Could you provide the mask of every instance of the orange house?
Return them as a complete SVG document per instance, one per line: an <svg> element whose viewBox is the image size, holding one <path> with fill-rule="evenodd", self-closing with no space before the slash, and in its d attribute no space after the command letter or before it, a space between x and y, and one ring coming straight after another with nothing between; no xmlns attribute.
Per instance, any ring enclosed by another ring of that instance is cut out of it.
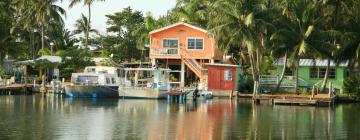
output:
<svg viewBox="0 0 360 140"><path fill-rule="evenodd" d="M182 87L192 83L200 81L200 83L207 80L207 72L204 66L205 63L213 63L218 62L222 59L222 55L216 45L215 40L213 36L209 34L207 30L182 22L181 22L150 32L150 57L153 66L156 65L160 67L166 68L170 68L173 72L172 74L175 80L171 81L178 84Z"/></svg>

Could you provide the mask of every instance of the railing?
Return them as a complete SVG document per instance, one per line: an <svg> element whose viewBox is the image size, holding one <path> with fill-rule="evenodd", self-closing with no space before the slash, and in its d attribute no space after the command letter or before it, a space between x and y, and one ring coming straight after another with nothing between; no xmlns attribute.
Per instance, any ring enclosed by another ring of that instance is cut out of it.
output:
<svg viewBox="0 0 360 140"><path fill-rule="evenodd" d="M152 48L151 50L151 54L156 55L179 55L179 49L177 48Z"/></svg>
<svg viewBox="0 0 360 140"><path fill-rule="evenodd" d="M280 79L280 77L279 76L269 75L261 75L260 78L260 84L263 85L273 86L279 83ZM283 81L282 79L281 87L295 87L296 85L296 76L284 76ZM311 85L310 83L299 77L299 79L298 77L299 83L297 84L305 86Z"/></svg>
<svg viewBox="0 0 360 140"><path fill-rule="evenodd" d="M191 54L186 51L188 50L182 49L181 50L181 57L182 59L189 68L190 66L190 70L191 68L197 76L198 75L201 78L203 74L202 71L202 67L194 58L193 60L194 56L190 55Z"/></svg>

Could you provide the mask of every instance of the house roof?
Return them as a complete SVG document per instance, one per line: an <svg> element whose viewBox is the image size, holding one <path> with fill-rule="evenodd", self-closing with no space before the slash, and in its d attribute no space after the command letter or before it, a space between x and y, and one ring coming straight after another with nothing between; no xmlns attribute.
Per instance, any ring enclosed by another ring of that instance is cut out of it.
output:
<svg viewBox="0 0 360 140"><path fill-rule="evenodd" d="M197 27L193 25L183 22L179 22L174 24L173 24L159 29L151 31L149 34L152 34L166 30L177 26L182 25L189 27L202 32L207 33L208 31L199 27Z"/></svg>
<svg viewBox="0 0 360 140"><path fill-rule="evenodd" d="M299 64L299 66L314 66L314 60L312 59L300 59ZM325 60L315 59L315 66L327 66L327 60ZM332 67L337 66L342 67L346 67L348 66L348 62L338 64L338 66L335 62L331 61L330 62L330 66ZM274 65L279 66L283 66L284 64L284 59L279 59L274 62Z"/></svg>
<svg viewBox="0 0 360 140"><path fill-rule="evenodd" d="M58 56L50 56L44 55L46 56L42 56L36 59L37 60L46 60L52 63L56 63L60 64L62 62L62 58ZM22 65L34 64L36 62L33 60L27 60L23 61L19 61L15 63L17 64Z"/></svg>
<svg viewBox="0 0 360 140"><path fill-rule="evenodd" d="M37 60L45 60L49 61L53 63L61 63L62 62L62 58L58 56L48 56L44 55L46 56L42 56L36 59Z"/></svg>

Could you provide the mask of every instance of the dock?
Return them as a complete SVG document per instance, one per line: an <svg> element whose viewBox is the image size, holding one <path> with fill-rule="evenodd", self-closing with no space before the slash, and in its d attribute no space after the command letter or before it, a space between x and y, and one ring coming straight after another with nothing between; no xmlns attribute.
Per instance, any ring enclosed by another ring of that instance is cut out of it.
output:
<svg viewBox="0 0 360 140"><path fill-rule="evenodd" d="M335 101L336 95L332 95L330 96L327 94L308 95L296 95L288 94L278 95L262 94L254 96L252 95L254 94L238 94L238 97L243 98L249 98L253 99L255 103L259 103L265 101L265 102L269 102L274 105L309 105L313 106L326 105L333 105Z"/></svg>
<svg viewBox="0 0 360 140"><path fill-rule="evenodd" d="M186 96L187 92L178 91L174 90L176 91L169 91L164 93L168 96L167 97L168 102L177 102L181 103L181 104L185 102L186 98Z"/></svg>
<svg viewBox="0 0 360 140"><path fill-rule="evenodd" d="M9 94L16 93L17 90L19 93L19 91L23 94L32 94L33 90L33 84L13 84L9 85L4 85L0 86L0 94Z"/></svg>

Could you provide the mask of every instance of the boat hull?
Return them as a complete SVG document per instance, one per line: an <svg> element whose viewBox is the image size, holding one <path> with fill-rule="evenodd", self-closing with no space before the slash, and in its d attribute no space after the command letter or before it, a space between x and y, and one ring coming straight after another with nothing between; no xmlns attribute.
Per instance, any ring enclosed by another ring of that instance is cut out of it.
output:
<svg viewBox="0 0 360 140"><path fill-rule="evenodd" d="M118 92L118 86L109 86L91 85L68 85L66 86L65 87L65 92L66 96L71 97L91 97L93 98L98 97L102 98L107 97L114 97L118 98L119 97Z"/></svg>
<svg viewBox="0 0 360 140"><path fill-rule="evenodd" d="M147 88L120 88L119 91L119 96L120 98L133 99L166 99L167 97L167 95L163 92L157 89Z"/></svg>

